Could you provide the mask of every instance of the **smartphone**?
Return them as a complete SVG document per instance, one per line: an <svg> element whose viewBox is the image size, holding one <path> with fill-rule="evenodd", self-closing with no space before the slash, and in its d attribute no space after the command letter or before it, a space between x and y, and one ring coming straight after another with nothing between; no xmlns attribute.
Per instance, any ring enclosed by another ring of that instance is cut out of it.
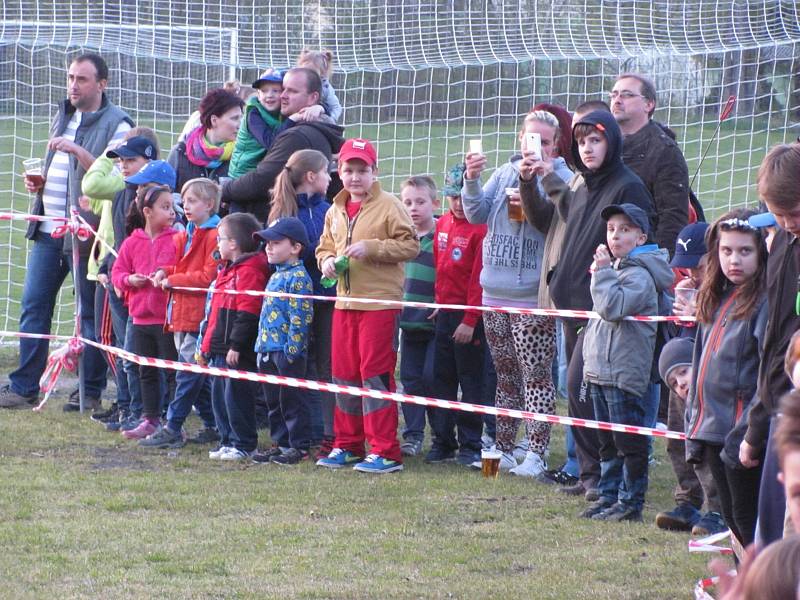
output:
<svg viewBox="0 0 800 600"><path fill-rule="evenodd" d="M470 154L483 154L482 147L482 139L470 139L469 144Z"/></svg>
<svg viewBox="0 0 800 600"><path fill-rule="evenodd" d="M524 152L534 154L540 159L542 158L541 141L541 135L538 133L526 133L524 138L525 144Z"/></svg>

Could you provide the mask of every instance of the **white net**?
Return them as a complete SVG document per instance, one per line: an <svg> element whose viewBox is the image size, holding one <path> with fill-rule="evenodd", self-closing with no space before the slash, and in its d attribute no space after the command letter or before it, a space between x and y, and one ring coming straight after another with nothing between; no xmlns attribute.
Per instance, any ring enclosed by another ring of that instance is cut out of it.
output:
<svg viewBox="0 0 800 600"><path fill-rule="evenodd" d="M377 140L384 186L397 192L401 180L411 174L430 174L440 182L446 167L460 160L468 139L480 136L492 166L505 161L516 142L516 126L535 102L557 102L570 108L587 99L605 98L615 75L626 70L650 74L660 92L656 119L672 127L693 174L717 125L720 108L731 94L738 98L733 116L725 121L693 186L711 217L723 208L755 203L754 173L769 145L797 137L800 114L800 12L794 0L532 0L515 2L499 0L327 0L236 2L213 0L151 0L147 2L55 0L6 0L0 14L0 208L27 211L29 198L20 185L21 160L43 154L53 105L64 97L67 58L82 50L100 51L111 66L109 95L141 124L156 127L165 151L205 91L233 77L249 83L264 66L291 66L303 47L330 48L337 58L332 83L344 105L347 133ZM2 328L16 330L25 261L24 222L2 224L0 308L4 308ZM64 333L72 310L69 283L58 304L57 322Z"/></svg>

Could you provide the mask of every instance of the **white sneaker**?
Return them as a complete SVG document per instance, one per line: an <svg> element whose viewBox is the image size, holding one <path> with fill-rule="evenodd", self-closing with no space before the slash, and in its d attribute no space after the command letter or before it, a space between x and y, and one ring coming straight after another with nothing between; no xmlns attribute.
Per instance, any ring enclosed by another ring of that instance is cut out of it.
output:
<svg viewBox="0 0 800 600"><path fill-rule="evenodd" d="M227 451L219 457L219 460L226 461L237 461L246 459L250 459L251 453L233 447L229 447Z"/></svg>
<svg viewBox="0 0 800 600"><path fill-rule="evenodd" d="M525 461L529 448L529 440L524 437L518 441L512 451L514 457L517 462Z"/></svg>
<svg viewBox="0 0 800 600"><path fill-rule="evenodd" d="M499 467L500 470L509 471L513 468L517 467L517 462L512 453L510 452L506 452L501 455Z"/></svg>
<svg viewBox="0 0 800 600"><path fill-rule="evenodd" d="M543 476L546 469L546 466L541 456L534 452L530 451L526 454L525 460L515 468L510 469L510 473L514 475L539 479Z"/></svg>
<svg viewBox="0 0 800 600"><path fill-rule="evenodd" d="M227 446L220 446L217 450L209 451L208 455L210 459L218 460L226 453L232 449Z"/></svg>

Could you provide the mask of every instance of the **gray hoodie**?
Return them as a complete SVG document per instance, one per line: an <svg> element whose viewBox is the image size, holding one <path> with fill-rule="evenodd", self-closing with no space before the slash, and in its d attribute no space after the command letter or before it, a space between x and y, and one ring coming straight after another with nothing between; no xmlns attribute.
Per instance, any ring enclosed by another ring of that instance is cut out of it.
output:
<svg viewBox="0 0 800 600"><path fill-rule="evenodd" d="M517 223L509 220L505 188L519 188L519 166L522 156L516 155L507 163L496 170L482 189L479 179L470 180L465 178L462 193L462 202L465 215L470 224L488 224L488 231L483 243L483 266L479 280L483 290L483 304L492 306L536 307L545 235L527 222ZM553 160L554 173L567 183L573 175L562 158L558 157ZM537 178L540 194L545 194Z"/></svg>
<svg viewBox="0 0 800 600"><path fill-rule="evenodd" d="M601 319L591 319L586 329L583 348L584 366L584 381L598 385L616 387L627 393L641 398L646 393L650 379L656 336L657 323L626 321L622 317L640 315L658 315L659 296L670 287L675 276L668 264L669 258L668 251L652 245L638 247L627 256L616 261L616 266L597 269L592 276L590 288L594 310L600 314Z"/></svg>

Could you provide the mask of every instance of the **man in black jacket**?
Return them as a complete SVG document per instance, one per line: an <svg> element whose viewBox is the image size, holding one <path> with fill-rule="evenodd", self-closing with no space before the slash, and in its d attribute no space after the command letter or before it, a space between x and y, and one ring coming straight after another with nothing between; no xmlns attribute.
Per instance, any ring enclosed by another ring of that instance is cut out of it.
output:
<svg viewBox="0 0 800 600"><path fill-rule="evenodd" d="M652 236L659 247L668 249L673 254L678 233L688 222L689 190L688 170L686 162L676 143L663 126L651 119L656 107L656 91L652 82L641 74L625 73L617 78L610 96L611 110L624 135L623 156L624 163L641 178L653 197L654 208Z"/></svg>
<svg viewBox="0 0 800 600"><path fill-rule="evenodd" d="M251 212L262 224L266 220L269 210L269 192L273 187L278 174L283 170L289 158L294 152L304 149L314 149L320 151L329 159L338 152L343 142L343 128L330 121L324 115L317 121L302 121L280 134L255 170L227 183L223 188L222 203L230 203L230 212ZM284 118L299 112L304 108L319 104L322 83L318 74L312 70L303 68L293 68L286 73L283 80L283 90L281 96L281 113Z"/></svg>

